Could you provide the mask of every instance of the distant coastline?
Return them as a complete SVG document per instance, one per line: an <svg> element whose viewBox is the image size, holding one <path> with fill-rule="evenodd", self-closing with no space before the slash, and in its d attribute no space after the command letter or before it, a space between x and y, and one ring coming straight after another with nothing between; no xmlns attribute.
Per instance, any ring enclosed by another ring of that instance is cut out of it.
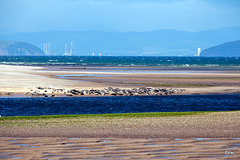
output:
<svg viewBox="0 0 240 160"><path fill-rule="evenodd" d="M29 33L22 33L0 36L0 39L5 40L11 40L31 43L41 49L47 56L52 55L57 55L59 56L64 55L87 56L97 55L106 56L193 56L198 53L198 48L204 50L214 46L220 45L220 44L236 40L240 40L240 27L236 26L237 27L229 27L211 30L205 30L198 32L192 32L167 29L163 29L140 32L122 32L114 31L116 32L100 31L52 31ZM231 56L233 55L230 53L218 55L215 51L215 56ZM231 53L231 46L227 48Z"/></svg>

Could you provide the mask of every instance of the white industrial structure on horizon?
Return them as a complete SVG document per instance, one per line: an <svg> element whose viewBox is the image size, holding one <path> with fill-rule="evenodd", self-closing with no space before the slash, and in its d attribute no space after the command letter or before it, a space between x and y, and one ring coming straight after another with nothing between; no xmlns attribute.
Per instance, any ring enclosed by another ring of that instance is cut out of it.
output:
<svg viewBox="0 0 240 160"><path fill-rule="evenodd" d="M201 48L198 48L198 56L200 56L201 50Z"/></svg>
<svg viewBox="0 0 240 160"><path fill-rule="evenodd" d="M194 55L197 57L199 57L201 53L201 48L198 48L198 50L197 54Z"/></svg>
<svg viewBox="0 0 240 160"><path fill-rule="evenodd" d="M102 56L102 53L101 52L97 55ZM95 56L95 53L93 51L92 56Z"/></svg>
<svg viewBox="0 0 240 160"><path fill-rule="evenodd" d="M73 54L73 44L71 41L69 45L69 43L65 43L65 49L64 56L72 56Z"/></svg>
<svg viewBox="0 0 240 160"><path fill-rule="evenodd" d="M46 55L50 55L51 54L50 49L50 43L43 43L43 51L45 54Z"/></svg>

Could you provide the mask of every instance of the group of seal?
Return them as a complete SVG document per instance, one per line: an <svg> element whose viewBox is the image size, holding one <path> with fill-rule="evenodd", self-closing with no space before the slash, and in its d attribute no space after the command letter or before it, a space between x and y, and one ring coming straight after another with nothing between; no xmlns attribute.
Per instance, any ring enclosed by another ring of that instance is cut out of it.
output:
<svg viewBox="0 0 240 160"><path fill-rule="evenodd" d="M46 87L37 87L37 90L25 93L34 96L54 97L58 94L59 94L67 96L112 96L136 96L140 95L151 96L156 95L154 96L168 95L181 93L186 90L184 89L175 89L169 88L171 89L161 88L145 87L128 89L124 89L109 87L102 89L88 89L90 90L84 89L81 90L77 89L72 89L68 90L64 89L57 89Z"/></svg>

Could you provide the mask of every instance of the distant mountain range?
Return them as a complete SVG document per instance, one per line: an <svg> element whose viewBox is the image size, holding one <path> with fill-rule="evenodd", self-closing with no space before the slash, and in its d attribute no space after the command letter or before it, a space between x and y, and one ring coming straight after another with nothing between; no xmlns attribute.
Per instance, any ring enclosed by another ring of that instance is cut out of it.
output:
<svg viewBox="0 0 240 160"><path fill-rule="evenodd" d="M45 55L43 51L37 47L29 43L24 42L8 41L0 41L0 54L1 56L5 55L12 56L41 56Z"/></svg>
<svg viewBox="0 0 240 160"><path fill-rule="evenodd" d="M55 31L32 33L21 33L4 36L0 36L0 39L5 40L18 41L22 41L30 43L46 51L46 43L48 44L47 47L48 54L53 55L61 55L71 50L71 41L72 43L72 49L73 55L81 56L82 55L92 55L93 52L98 56L100 52L104 56L193 56L197 53L197 49L200 48L203 50L219 44L240 39L240 27L230 27L221 29L196 32L190 32L171 30L160 30L145 32L127 32L125 33L121 32L87 31Z"/></svg>
<svg viewBox="0 0 240 160"><path fill-rule="evenodd" d="M218 56L225 57L240 57L240 40L236 41L233 41L225 43L209 48L205 50L201 53L201 56L214 57Z"/></svg>

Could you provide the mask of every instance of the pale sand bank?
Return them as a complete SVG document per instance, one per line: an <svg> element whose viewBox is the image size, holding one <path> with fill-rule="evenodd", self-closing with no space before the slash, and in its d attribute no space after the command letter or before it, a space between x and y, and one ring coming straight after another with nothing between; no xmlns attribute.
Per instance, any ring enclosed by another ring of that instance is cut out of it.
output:
<svg viewBox="0 0 240 160"><path fill-rule="evenodd" d="M1 70L0 71L0 92L13 92L16 94L24 94L37 87L42 86L40 87L45 87L45 86L53 88L58 88L71 89L80 87L83 88L100 87L104 87L100 84L96 84L89 82L84 82L67 80L54 78L47 76L47 71L41 70L44 68L40 67L20 66L18 66L0 65ZM67 72L64 72L60 74L63 74Z"/></svg>
<svg viewBox="0 0 240 160"><path fill-rule="evenodd" d="M223 84L222 86L190 87L185 88L181 87L174 87L176 88L187 89L183 94L206 94L213 93L211 94L226 93L240 93L240 87L239 82L240 74L239 72L219 73L181 73L183 74L175 73L153 73L155 74L143 73L130 74L124 73L111 73L110 75L119 75L116 77L81 77L77 79L61 79L53 75L85 74L93 74L108 75L110 73L100 72L88 72L80 70L58 71L52 71L46 70L42 67L20 66L0 65L0 93L3 93L2 96L9 92L14 92L14 94L23 95L31 90L35 90L37 86L38 87L48 87L58 89L92 89L92 88L101 89L108 87L131 88L135 88L137 83L143 83L147 86L155 85L160 83L165 83L165 82L174 84L183 83L191 84L202 83L199 85L212 83ZM183 77L201 77L198 79L194 79L188 78L184 79ZM157 76L164 77L168 77L168 79L160 78L154 78ZM169 77L178 77L174 79L169 79ZM215 79L211 78L215 77Z"/></svg>

